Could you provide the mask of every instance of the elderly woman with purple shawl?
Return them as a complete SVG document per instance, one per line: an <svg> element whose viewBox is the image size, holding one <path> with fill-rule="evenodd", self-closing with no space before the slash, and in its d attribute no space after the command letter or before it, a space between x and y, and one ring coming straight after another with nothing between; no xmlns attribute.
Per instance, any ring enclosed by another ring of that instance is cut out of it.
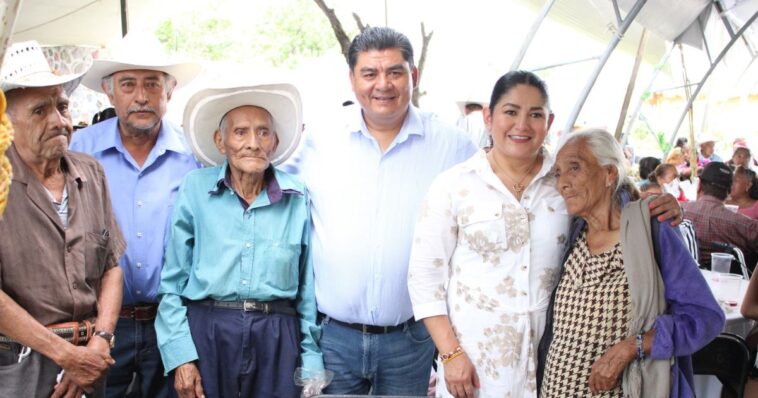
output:
<svg viewBox="0 0 758 398"><path fill-rule="evenodd" d="M548 309L547 324L539 349L538 381L541 397L587 396L618 397L693 397L691 356L718 335L724 324L724 315L697 266L674 228L649 217L648 201L638 201L639 194L626 175L623 152L613 136L603 130L590 130L569 135L557 153L554 171L556 187L565 200L568 213L574 217L567 244L559 283L553 294Z"/></svg>

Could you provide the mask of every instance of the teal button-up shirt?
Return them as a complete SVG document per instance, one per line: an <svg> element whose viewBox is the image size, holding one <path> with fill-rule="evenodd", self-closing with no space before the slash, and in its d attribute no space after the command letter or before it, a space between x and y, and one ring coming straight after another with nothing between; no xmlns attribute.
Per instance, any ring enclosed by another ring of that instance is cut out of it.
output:
<svg viewBox="0 0 758 398"><path fill-rule="evenodd" d="M200 169L189 173L182 183L173 210L159 292L161 299L155 324L160 352L167 373L182 364L199 359L190 333L184 301L210 299L224 301L251 299L263 301L282 299L293 300L300 319L302 365L307 370L323 370L323 360L317 344L321 329L317 326L312 266L310 256L310 219L309 200L304 184L295 177L271 167L267 171L267 186L248 207L226 181L227 163L219 167Z"/></svg>

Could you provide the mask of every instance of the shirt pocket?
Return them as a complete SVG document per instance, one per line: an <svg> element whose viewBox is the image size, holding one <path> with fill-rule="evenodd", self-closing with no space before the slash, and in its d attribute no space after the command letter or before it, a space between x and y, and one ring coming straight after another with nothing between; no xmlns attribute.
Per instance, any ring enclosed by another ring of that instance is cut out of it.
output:
<svg viewBox="0 0 758 398"><path fill-rule="evenodd" d="M275 290L284 292L293 291L297 291L297 286L299 282L299 268L301 248L299 244L291 244L279 241L268 241L263 252L263 257L258 262L261 266L260 270L262 271L261 280L264 284Z"/></svg>
<svg viewBox="0 0 758 398"><path fill-rule="evenodd" d="M105 235L91 232L87 232L84 241L84 250L86 274L87 281L99 280L101 278L104 271L107 248L109 237Z"/></svg>
<svg viewBox="0 0 758 398"><path fill-rule="evenodd" d="M459 244L467 247L472 251L480 254L485 261L502 251L502 246L506 239L504 224L503 203L498 201L489 201L485 202L477 202L463 203L459 206L457 216L457 222L459 226Z"/></svg>

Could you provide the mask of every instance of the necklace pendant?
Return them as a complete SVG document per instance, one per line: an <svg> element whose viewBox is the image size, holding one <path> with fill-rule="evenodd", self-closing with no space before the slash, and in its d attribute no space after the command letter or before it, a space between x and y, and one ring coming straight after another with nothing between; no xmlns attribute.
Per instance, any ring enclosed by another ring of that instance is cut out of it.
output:
<svg viewBox="0 0 758 398"><path fill-rule="evenodd" d="M524 187L523 185L519 183L515 183L513 186L513 187L517 194L519 194L523 191Z"/></svg>

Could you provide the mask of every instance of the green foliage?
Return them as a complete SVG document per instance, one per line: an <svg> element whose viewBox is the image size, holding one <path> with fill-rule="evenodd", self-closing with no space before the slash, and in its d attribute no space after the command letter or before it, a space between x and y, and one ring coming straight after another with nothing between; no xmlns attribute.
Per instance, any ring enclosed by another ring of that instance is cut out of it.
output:
<svg viewBox="0 0 758 398"><path fill-rule="evenodd" d="M157 37L170 52L197 59L214 60L227 59L231 50L234 46L230 32L231 20L212 17L206 18L197 13L193 13L185 21L169 19L160 24L155 33Z"/></svg>
<svg viewBox="0 0 758 398"><path fill-rule="evenodd" d="M671 145L668 140L664 133L664 132L659 131L656 135L657 141L658 146L664 156L669 153L670 149L671 149Z"/></svg>
<svg viewBox="0 0 758 398"><path fill-rule="evenodd" d="M285 66L294 68L302 58L310 58L319 56L331 49L338 49L331 28L319 9L311 0L298 0L296 1L283 1L268 9L263 19L255 29L255 40L251 41L250 46L253 53L264 56L273 66Z"/></svg>
<svg viewBox="0 0 758 398"><path fill-rule="evenodd" d="M203 7L192 7L193 11L178 14L162 22L155 31L156 36L165 46L169 52L197 60L219 60L245 62L252 60L264 60L274 66L284 66L293 69L301 59L319 56L332 49L338 51L330 25L316 5L310 0L247 1L219 0L218 2L208 3Z"/></svg>

